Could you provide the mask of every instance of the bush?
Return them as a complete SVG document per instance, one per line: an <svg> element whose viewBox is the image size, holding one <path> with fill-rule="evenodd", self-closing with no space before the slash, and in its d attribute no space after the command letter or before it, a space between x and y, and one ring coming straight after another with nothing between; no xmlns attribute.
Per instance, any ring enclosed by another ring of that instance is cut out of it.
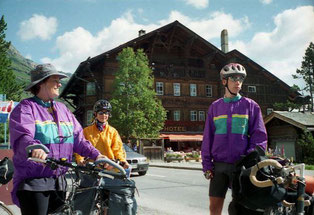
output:
<svg viewBox="0 0 314 215"><path fill-rule="evenodd" d="M304 131L304 132L299 139L298 138L297 144L301 147L303 156L303 162L310 165L314 165L314 156L313 158L314 150L314 139L312 133L307 131Z"/></svg>

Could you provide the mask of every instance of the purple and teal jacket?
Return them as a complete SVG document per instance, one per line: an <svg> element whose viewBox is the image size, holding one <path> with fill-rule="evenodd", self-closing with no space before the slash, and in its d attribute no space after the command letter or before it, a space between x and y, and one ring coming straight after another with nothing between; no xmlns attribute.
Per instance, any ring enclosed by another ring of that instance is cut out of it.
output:
<svg viewBox="0 0 314 215"><path fill-rule="evenodd" d="M208 112L203 135L203 140L201 149L203 170L204 172L208 170L213 170L213 162L223 162L232 164L239 159L240 159L241 155L245 155L254 150L257 145L261 146L265 150L267 142L267 135L264 123L259 105L254 101L248 98L239 95L231 99L229 98L222 98L215 101L210 105Z"/></svg>
<svg viewBox="0 0 314 215"><path fill-rule="evenodd" d="M22 100L14 109L11 114L9 122L10 136L10 142L14 152L13 159L15 170L13 180L13 185L12 198L14 203L19 205L16 194L19 184L26 179L39 178L55 178L61 175L64 175L67 170L66 168L60 168L53 170L42 164L31 161L27 161L28 156L25 149L28 145L37 144L44 144L50 151L48 157L52 157L57 159L62 158L66 158L71 162L73 151L85 157L89 157L94 160L99 155L99 151L92 146L84 137L82 127L68 108L63 103L53 101L54 116L47 110L51 103L46 103L36 97Z"/></svg>

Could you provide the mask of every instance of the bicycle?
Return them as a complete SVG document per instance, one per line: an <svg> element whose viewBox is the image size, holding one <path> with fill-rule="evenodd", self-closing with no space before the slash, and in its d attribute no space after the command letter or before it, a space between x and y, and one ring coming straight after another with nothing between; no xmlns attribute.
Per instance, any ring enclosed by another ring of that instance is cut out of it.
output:
<svg viewBox="0 0 314 215"><path fill-rule="evenodd" d="M314 196L313 181L308 180L307 183L304 174L306 165L302 164L293 165L291 161L274 156L270 157L266 157L264 150L258 147L235 163L235 170L233 174L232 191L232 202L230 203L228 208L229 214L236 215L310 215L314 215L313 207L314 201ZM297 176L297 171L301 172Z"/></svg>
<svg viewBox="0 0 314 215"><path fill-rule="evenodd" d="M13 173L13 166L12 161L8 160L10 159L6 157L4 159L0 160L0 186L7 184L12 179ZM3 215L14 215L13 211L7 206L4 202L0 201L0 214Z"/></svg>
<svg viewBox="0 0 314 215"><path fill-rule="evenodd" d="M68 174L70 178L72 186L65 199L64 204L53 213L50 215L82 215L83 213L79 210L75 210L74 203L74 199L75 195L81 192L88 190L95 189L96 191L93 201L90 214L96 215L99 214L104 214L104 210L109 207L102 197L102 186L104 178L115 178L126 179L126 173L124 169L117 163L111 160L107 159L102 159L98 160L93 163L88 163L84 166L80 166L75 163L69 162L65 159L46 158L46 160L39 159L30 157L28 160L43 163L48 166L52 169L56 169L62 167L69 168ZM97 183L95 186L86 188L80 188L80 177L79 173L89 174L90 175L97 178ZM28 153L35 149L43 149L48 155L49 150L45 145L37 144L26 147L27 154ZM98 167L103 164L108 164L119 170L119 172L108 171L108 170Z"/></svg>
<svg viewBox="0 0 314 215"><path fill-rule="evenodd" d="M251 172L249 177L252 184L257 187L261 188L265 188L275 186L276 184L280 185L287 191L281 203L279 203L276 205L265 209L264 215L308 215L306 214L312 215L314 214L313 205L314 201L312 193L306 193L305 189L306 185L306 180L304 174L305 168L305 164L300 164L294 165L290 163L284 166L280 164L277 160L271 159L267 159L262 161L261 161L251 168ZM269 168L273 169L273 175L267 175L268 179L261 181L256 176L257 172L264 168ZM296 174L296 170L300 171L299 175Z"/></svg>

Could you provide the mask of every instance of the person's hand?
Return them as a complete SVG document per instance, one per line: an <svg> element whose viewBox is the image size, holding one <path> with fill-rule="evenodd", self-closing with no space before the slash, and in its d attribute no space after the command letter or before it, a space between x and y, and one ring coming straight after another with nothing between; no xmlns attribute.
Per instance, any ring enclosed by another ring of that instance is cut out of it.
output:
<svg viewBox="0 0 314 215"><path fill-rule="evenodd" d="M80 166L85 166L86 162L86 160L84 159L79 159L81 160L77 160L77 164Z"/></svg>
<svg viewBox="0 0 314 215"><path fill-rule="evenodd" d="M108 157L104 155L100 154L99 154L96 159L96 160L103 159L108 159ZM103 168L107 169L108 170L114 169L113 168L113 167L106 163L104 165L103 163Z"/></svg>
<svg viewBox="0 0 314 215"><path fill-rule="evenodd" d="M208 170L204 172L204 175L207 180L208 180L212 179L214 175L213 172L214 171Z"/></svg>
<svg viewBox="0 0 314 215"><path fill-rule="evenodd" d="M48 155L41 149L34 149L33 151L32 149L31 157L40 159L44 160L46 159Z"/></svg>
<svg viewBox="0 0 314 215"><path fill-rule="evenodd" d="M124 169L128 169L129 167L129 163L126 161L121 161L121 165Z"/></svg>

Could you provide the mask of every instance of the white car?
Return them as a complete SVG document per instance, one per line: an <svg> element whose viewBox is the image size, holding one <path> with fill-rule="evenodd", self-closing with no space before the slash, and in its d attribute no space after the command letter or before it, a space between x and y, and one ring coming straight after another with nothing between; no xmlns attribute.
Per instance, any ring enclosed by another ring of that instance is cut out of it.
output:
<svg viewBox="0 0 314 215"><path fill-rule="evenodd" d="M125 144L123 144L126 152L126 158L128 163L132 166L132 171L130 172L138 172L139 176L140 174L141 176L146 174L148 170L149 164L147 161L147 158L143 155L138 153L133 150L128 146Z"/></svg>

